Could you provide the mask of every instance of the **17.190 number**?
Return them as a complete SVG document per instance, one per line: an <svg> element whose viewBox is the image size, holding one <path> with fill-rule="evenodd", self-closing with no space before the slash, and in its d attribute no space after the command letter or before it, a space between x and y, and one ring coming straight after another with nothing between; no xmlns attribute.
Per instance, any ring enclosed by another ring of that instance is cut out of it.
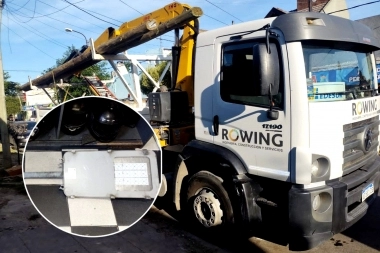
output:
<svg viewBox="0 0 380 253"><path fill-rule="evenodd" d="M264 124L262 125L264 129L278 129L278 130L282 129L282 125L280 123L279 125L275 124Z"/></svg>

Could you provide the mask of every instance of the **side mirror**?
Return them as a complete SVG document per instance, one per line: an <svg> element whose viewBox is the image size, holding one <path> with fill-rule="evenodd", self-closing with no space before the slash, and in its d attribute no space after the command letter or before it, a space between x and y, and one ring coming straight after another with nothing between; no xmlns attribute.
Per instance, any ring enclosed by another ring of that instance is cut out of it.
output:
<svg viewBox="0 0 380 253"><path fill-rule="evenodd" d="M257 85L255 85L255 96L272 96L277 95L279 90L280 74L280 69L279 58L277 48L274 43L269 43L269 51L265 43L259 43L253 47L253 63L254 67L253 69L254 75L257 79Z"/></svg>
<svg viewBox="0 0 380 253"><path fill-rule="evenodd" d="M279 112L273 109L272 96L277 95L279 90L280 74L280 69L279 58L277 48L275 44L268 41L267 44L262 43L258 44L253 47L254 65L255 76L259 79L256 92L258 96L268 96L271 104L270 108L267 112L267 118L271 120L277 120L279 116Z"/></svg>

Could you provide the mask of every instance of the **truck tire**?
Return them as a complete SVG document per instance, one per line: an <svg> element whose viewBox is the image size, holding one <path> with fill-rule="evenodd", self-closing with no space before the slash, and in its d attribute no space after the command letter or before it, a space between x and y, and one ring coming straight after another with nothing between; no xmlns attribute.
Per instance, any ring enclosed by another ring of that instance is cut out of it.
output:
<svg viewBox="0 0 380 253"><path fill-rule="evenodd" d="M211 173L206 171L200 171L193 175L188 181L186 205L185 210L186 210L187 220L192 227L194 223L199 227L209 228L219 226L232 225L234 222L233 208L228 194L222 182L218 177Z"/></svg>

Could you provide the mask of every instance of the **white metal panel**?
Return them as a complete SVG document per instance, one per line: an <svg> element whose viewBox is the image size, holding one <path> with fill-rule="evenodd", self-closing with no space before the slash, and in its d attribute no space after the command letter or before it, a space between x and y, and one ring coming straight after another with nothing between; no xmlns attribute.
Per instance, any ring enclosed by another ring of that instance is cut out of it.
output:
<svg viewBox="0 0 380 253"><path fill-rule="evenodd" d="M291 160L291 168L292 182L305 184L311 182L311 154L307 154L306 150L310 147L309 138L309 106L307 94L307 85L304 62L302 47L300 42L287 43L289 59L290 90L290 94L292 105L297 105L290 108L291 123L292 121L290 134L291 138L292 155L291 157L298 159L296 160ZM299 148L300 153L295 149ZM296 166L298 165L304 165L302 166ZM305 165L309 164L309 166Z"/></svg>
<svg viewBox="0 0 380 253"><path fill-rule="evenodd" d="M156 155L154 151L142 150L109 151L87 150L74 150L76 151L64 153L64 191L66 196L85 197L110 198L125 198L129 197L134 198L153 198L157 195L160 185L159 178L159 174ZM144 172L144 176L128 175L132 172ZM130 169L131 164L139 164L138 169ZM126 170L120 170L120 168L126 168ZM122 173L128 171L127 175Z"/></svg>
<svg viewBox="0 0 380 253"><path fill-rule="evenodd" d="M287 64L280 64L283 69L284 77L284 81L283 85L285 85L283 97L285 104L284 110L279 110L279 118L276 120L269 120L266 115L268 108L231 103L223 101L220 95L220 81L221 55L222 57L221 48L223 43L230 42L230 35L227 34L223 37L217 38L214 45L213 80L213 115L218 115L220 124L219 135L214 137L214 144L223 146L235 153L247 167L250 174L258 175L279 180L286 181L290 181L290 176L288 164L288 160L290 149L290 115L287 113L290 109L290 99L287 91L289 76L288 78ZM244 40L259 38L265 38L265 31L256 32L244 36ZM287 62L287 55L286 46L280 36L280 53L285 63ZM251 23L255 25L244 31L235 30L235 36L238 31L244 34L247 30L251 30L260 28L259 23ZM281 125L281 129L274 130L265 127L264 124L277 126ZM269 144L267 144L263 141L262 135L266 138Z"/></svg>
<svg viewBox="0 0 380 253"><path fill-rule="evenodd" d="M24 178L24 181L25 185L62 185L63 183L63 178Z"/></svg>
<svg viewBox="0 0 380 253"><path fill-rule="evenodd" d="M27 151L29 152L25 152L25 163L28 166L24 166L25 173L26 172L62 172L62 152L58 151L45 152L31 151Z"/></svg>
<svg viewBox="0 0 380 253"><path fill-rule="evenodd" d="M110 199L81 198L68 198L68 205L69 209L71 226L116 226L117 223L112 204Z"/></svg>
<svg viewBox="0 0 380 253"><path fill-rule="evenodd" d="M321 102L310 103L309 107L310 109L310 148L312 153L323 155L330 158L331 166L331 172L330 179L338 178L342 176L343 152L344 151L343 140L344 136L343 127L346 124L364 120L379 115L380 103L379 96L370 98L347 101ZM376 105L373 110L368 109L365 113L364 111L359 115L355 115L353 112L353 104L359 104L376 100Z"/></svg>
<svg viewBox="0 0 380 253"><path fill-rule="evenodd" d="M195 69L194 100L195 128L196 139L201 141L212 142L213 140L213 131L212 127L213 111L212 107L213 87L214 80L213 73L213 45L202 47L197 47Z"/></svg>
<svg viewBox="0 0 380 253"><path fill-rule="evenodd" d="M60 229L68 233L71 233L71 226L59 226L59 230Z"/></svg>
<svg viewBox="0 0 380 253"><path fill-rule="evenodd" d="M236 36L236 33L246 31L250 31L263 27L264 25L271 24L275 18L267 18L265 19L261 19L242 23L234 24L235 25L225 26L220 28L207 31L200 33L197 38L197 46L201 47L206 45L210 45L214 44L215 37L216 38L221 37L226 35L229 34L235 34Z"/></svg>

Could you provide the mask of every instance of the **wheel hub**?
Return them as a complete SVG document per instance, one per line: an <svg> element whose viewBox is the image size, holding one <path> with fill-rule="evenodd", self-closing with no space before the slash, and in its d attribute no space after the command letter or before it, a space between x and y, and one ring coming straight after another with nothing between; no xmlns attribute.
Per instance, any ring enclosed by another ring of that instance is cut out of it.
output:
<svg viewBox="0 0 380 253"><path fill-rule="evenodd" d="M207 227L211 227L216 226L222 224L223 211L221 208L221 204L216 195L211 190L207 189L202 189L196 196L194 200L193 205L194 212L196 217L203 226Z"/></svg>

